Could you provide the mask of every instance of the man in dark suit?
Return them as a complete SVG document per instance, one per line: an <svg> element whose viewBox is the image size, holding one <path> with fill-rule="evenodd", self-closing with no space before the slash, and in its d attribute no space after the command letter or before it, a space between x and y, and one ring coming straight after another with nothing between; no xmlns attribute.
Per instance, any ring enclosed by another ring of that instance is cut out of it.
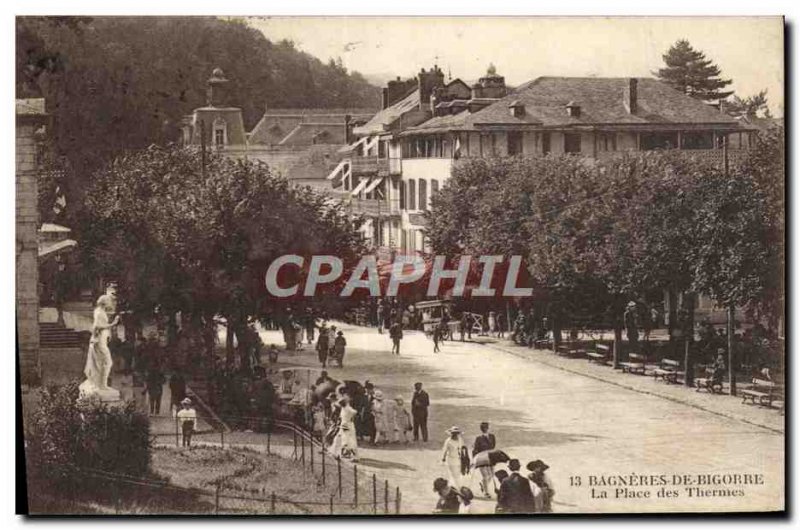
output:
<svg viewBox="0 0 800 530"><path fill-rule="evenodd" d="M481 434L476 437L473 447L473 456L481 452L496 448L496 442L495 435L489 432L489 422L482 422L480 425Z"/></svg>
<svg viewBox="0 0 800 530"><path fill-rule="evenodd" d="M496 448L496 440L494 434L489 432L489 422L482 422L480 425L481 434L476 437L473 446L473 459L479 453ZM478 466L477 468L481 474L481 481L480 485L485 497L489 498L494 474L493 466L490 465L486 466Z"/></svg>
<svg viewBox="0 0 800 530"><path fill-rule="evenodd" d="M529 480L518 473L521 466L519 460L513 459L509 461L508 466L511 473L501 484L497 502L497 511L500 513L535 513L534 495Z"/></svg>
<svg viewBox="0 0 800 530"><path fill-rule="evenodd" d="M414 386L414 392L411 404L412 408L413 428L413 433L414 441L419 441L419 432L421 429L423 441L427 443L428 437L428 430L427 425L429 401L429 396L427 392L422 389L422 382L417 382Z"/></svg>

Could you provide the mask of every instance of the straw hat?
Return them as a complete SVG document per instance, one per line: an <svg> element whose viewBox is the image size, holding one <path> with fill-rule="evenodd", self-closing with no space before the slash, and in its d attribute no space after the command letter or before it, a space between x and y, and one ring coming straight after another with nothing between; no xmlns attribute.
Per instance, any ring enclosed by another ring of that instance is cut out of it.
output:
<svg viewBox="0 0 800 530"><path fill-rule="evenodd" d="M192 400L191 399L187 397L188 398L184 398L181 402L182 405L190 405L192 404Z"/></svg>
<svg viewBox="0 0 800 530"><path fill-rule="evenodd" d="M457 433L455 434L460 434L462 433L461 429L457 426L453 426L446 430L447 435L448 434L452 434Z"/></svg>
<svg viewBox="0 0 800 530"><path fill-rule="evenodd" d="M380 400L384 399L383 398L383 394L381 390L376 390L374 394L375 399Z"/></svg>

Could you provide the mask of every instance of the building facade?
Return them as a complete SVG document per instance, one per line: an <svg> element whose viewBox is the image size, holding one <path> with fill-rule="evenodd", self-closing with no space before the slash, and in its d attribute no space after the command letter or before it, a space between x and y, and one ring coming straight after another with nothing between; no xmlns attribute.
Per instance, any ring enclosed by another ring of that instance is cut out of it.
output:
<svg viewBox="0 0 800 530"><path fill-rule="evenodd" d="M635 151L678 149L694 156L720 159L723 140L745 149L754 129L711 106L689 97L654 79L646 78L589 78L539 77L510 91L502 78L491 66L487 74L470 87L458 80L445 84L442 76L429 83L421 72L415 89L402 100L391 105L392 83L385 90L387 107L381 111L363 128L353 130L359 138L352 146L351 156L340 163L339 172L328 177L342 182L342 188L363 200L371 199L366 193L380 179L389 192L380 198L393 216L376 220L381 228L375 230L375 243L411 253L426 250L423 213L430 208L430 199L448 180L455 164L472 157L572 155L598 159ZM384 176L379 171L382 165L393 169ZM423 90L430 85L430 95ZM365 166L371 171L358 171Z"/></svg>

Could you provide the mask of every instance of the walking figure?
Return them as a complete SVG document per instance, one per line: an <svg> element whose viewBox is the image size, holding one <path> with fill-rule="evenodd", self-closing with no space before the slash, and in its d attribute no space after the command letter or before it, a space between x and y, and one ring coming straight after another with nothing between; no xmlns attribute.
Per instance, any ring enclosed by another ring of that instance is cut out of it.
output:
<svg viewBox="0 0 800 530"><path fill-rule="evenodd" d="M403 336L402 329L402 325L398 322L393 322L389 330L389 334L392 341L392 354L400 355L400 342Z"/></svg>
<svg viewBox="0 0 800 530"><path fill-rule="evenodd" d="M442 328L438 325L433 328L432 337L434 346L433 353L440 353L439 343L441 339L442 332Z"/></svg>

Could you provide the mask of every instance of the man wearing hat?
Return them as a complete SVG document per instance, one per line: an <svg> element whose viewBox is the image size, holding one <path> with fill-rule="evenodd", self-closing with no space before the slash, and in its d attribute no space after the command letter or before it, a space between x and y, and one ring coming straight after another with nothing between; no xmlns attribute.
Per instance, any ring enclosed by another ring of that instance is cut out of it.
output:
<svg viewBox="0 0 800 530"><path fill-rule="evenodd" d="M434 513L447 514L455 514L459 513L460 502L455 488L451 487L446 479L440 477L436 479L433 484L433 491L439 494L439 496Z"/></svg>
<svg viewBox="0 0 800 530"><path fill-rule="evenodd" d="M191 443L191 438L193 433L197 415L196 411L192 406L192 400L187 397L181 401L182 409L177 412L177 421L180 423L183 437L182 446L186 447L190 447Z"/></svg>
<svg viewBox="0 0 800 530"><path fill-rule="evenodd" d="M519 473L521 465L518 459L511 459L508 464L510 475L501 484L497 500L497 511L501 513L535 513L535 508L534 495L530 481Z"/></svg>
<svg viewBox="0 0 800 530"><path fill-rule="evenodd" d="M480 425L481 434L476 437L473 446L473 457L477 456L478 454L496 448L496 440L495 435L489 432L489 422L482 422ZM480 466L477 468L481 474L481 489L486 497L490 497L490 488L494 471L493 466Z"/></svg>
<svg viewBox="0 0 800 530"><path fill-rule="evenodd" d="M428 430L427 426L428 412L428 408L430 404L428 393L422 389L422 383L417 381L414 385L414 391L411 403L413 423L413 435L414 441L419 441L419 431L422 430L422 437L424 442L428 442Z"/></svg>

